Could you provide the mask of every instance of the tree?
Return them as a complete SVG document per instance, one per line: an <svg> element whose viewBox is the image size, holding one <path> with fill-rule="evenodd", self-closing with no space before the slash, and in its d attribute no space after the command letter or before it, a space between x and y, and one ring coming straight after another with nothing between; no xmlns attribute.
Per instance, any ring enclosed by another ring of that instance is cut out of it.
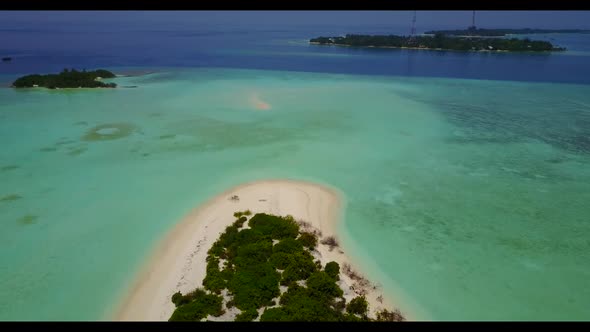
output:
<svg viewBox="0 0 590 332"><path fill-rule="evenodd" d="M340 268L338 263L337 263L333 261L328 263L327 263L324 270L330 277L337 281L340 280L339 277Z"/></svg>
<svg viewBox="0 0 590 332"><path fill-rule="evenodd" d="M346 308L348 313L355 314L357 314L363 317L367 316L368 310L368 303L365 297L363 296L358 296L351 300L348 304Z"/></svg>
<svg viewBox="0 0 590 332"><path fill-rule="evenodd" d="M326 272L319 271L313 273L307 280L307 287L310 292L311 296L319 298L324 298L330 300L336 297L340 297L343 295L343 291L338 286L335 282L333 278L329 276Z"/></svg>
<svg viewBox="0 0 590 332"><path fill-rule="evenodd" d="M297 241L298 241L305 247L311 249L309 250L314 250L318 243L318 239L316 235L312 233L304 232L303 231L299 237L298 237Z"/></svg>

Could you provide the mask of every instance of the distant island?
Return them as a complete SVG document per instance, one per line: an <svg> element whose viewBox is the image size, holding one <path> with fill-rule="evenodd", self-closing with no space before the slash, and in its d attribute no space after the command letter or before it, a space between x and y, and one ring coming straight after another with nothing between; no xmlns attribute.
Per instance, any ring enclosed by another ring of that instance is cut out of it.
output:
<svg viewBox="0 0 590 332"><path fill-rule="evenodd" d="M451 36L470 36L493 37L502 37L513 34L536 34L559 33L590 33L590 30L576 29L532 29L528 28L520 29L484 29L471 27L467 29L447 30L434 30L425 32L425 34L431 35L440 34Z"/></svg>
<svg viewBox="0 0 590 332"><path fill-rule="evenodd" d="M447 36L441 33L431 36L416 36L378 35L359 35L349 34L343 37L321 37L309 39L311 44L326 45L352 46L359 47L394 48L428 49L437 50L478 51L500 51L521 52L530 51L535 52L558 51L564 51L566 48L556 47L549 42L514 38L510 39L467 37L455 37Z"/></svg>
<svg viewBox="0 0 590 332"><path fill-rule="evenodd" d="M23 88L42 87L50 89L65 88L114 88L118 85L114 83L106 83L99 81L104 78L113 78L117 76L113 73L106 70L100 69L93 71L82 70L82 71L64 69L61 73L57 74L38 75L40 74L27 75L19 78L11 85L16 88Z"/></svg>

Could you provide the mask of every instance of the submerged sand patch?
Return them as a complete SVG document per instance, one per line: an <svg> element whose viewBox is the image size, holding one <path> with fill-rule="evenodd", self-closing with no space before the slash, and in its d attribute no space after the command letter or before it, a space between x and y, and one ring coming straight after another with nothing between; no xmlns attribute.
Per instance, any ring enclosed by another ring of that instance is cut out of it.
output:
<svg viewBox="0 0 590 332"><path fill-rule="evenodd" d="M69 148L70 151L67 154L71 156L75 156L79 155L83 153L89 149L85 146L81 146L83 147L77 147Z"/></svg>
<svg viewBox="0 0 590 332"><path fill-rule="evenodd" d="M137 126L129 123L111 123L99 125L89 129L86 133L81 139L84 141L100 141L120 139L131 135L135 131L137 130Z"/></svg>
<svg viewBox="0 0 590 332"><path fill-rule="evenodd" d="M74 140L61 140L57 142L54 144L57 146L72 144L77 142Z"/></svg>
<svg viewBox="0 0 590 332"><path fill-rule="evenodd" d="M20 168L20 166L16 165L9 165L1 167L0 166L0 171L3 172L12 170Z"/></svg>
<svg viewBox="0 0 590 332"><path fill-rule="evenodd" d="M8 194L10 195L1 196L0 198L0 202L12 202L23 198L23 197L17 194Z"/></svg>
<svg viewBox="0 0 590 332"><path fill-rule="evenodd" d="M37 223L38 217L39 216L33 215L25 215L17 220L18 223L22 225L31 225Z"/></svg>
<svg viewBox="0 0 590 332"><path fill-rule="evenodd" d="M250 102L255 109L260 110L269 110L271 109L271 105L267 102L260 98L258 94L252 94L250 97Z"/></svg>

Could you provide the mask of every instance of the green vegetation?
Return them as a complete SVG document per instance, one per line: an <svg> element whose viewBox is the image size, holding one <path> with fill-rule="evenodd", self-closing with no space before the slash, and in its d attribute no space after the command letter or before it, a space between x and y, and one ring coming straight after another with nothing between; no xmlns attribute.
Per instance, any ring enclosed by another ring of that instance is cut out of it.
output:
<svg viewBox="0 0 590 332"><path fill-rule="evenodd" d="M467 29L447 30L434 30L425 32L425 34L442 34L452 36L474 36L497 37L502 37L511 34L537 34L560 33L590 33L590 30L574 29L532 29L528 28L522 29L480 29L473 27Z"/></svg>
<svg viewBox="0 0 590 332"><path fill-rule="evenodd" d="M377 312L376 315L376 321L380 321L399 322L404 321L405 319L399 310L391 311L385 310L387 309L381 309L383 310Z"/></svg>
<svg viewBox="0 0 590 332"><path fill-rule="evenodd" d="M354 35L350 34L343 37L320 37L311 39L310 43L325 45L333 45L365 47L406 48L432 49L468 51L563 51L565 48L554 47L550 42L515 38L509 39L499 38L465 37L452 37L439 33L433 36L417 36L413 37L407 36L385 35Z"/></svg>
<svg viewBox="0 0 590 332"><path fill-rule="evenodd" d="M257 318L259 314L257 310L253 309L249 309L245 311L236 316L235 321L238 322L246 322L251 321Z"/></svg>
<svg viewBox="0 0 590 332"><path fill-rule="evenodd" d="M339 276L340 270L339 264L333 261L328 263L327 263L325 267L325 272L332 278L337 281L339 280Z"/></svg>
<svg viewBox="0 0 590 332"><path fill-rule="evenodd" d="M219 316L223 314L222 305L222 298L219 296L208 294L205 291L198 289L184 296L180 295L180 293L176 293L172 296L172 300L177 307L169 320L172 321L199 321L205 318L209 315L215 316Z"/></svg>
<svg viewBox="0 0 590 332"><path fill-rule="evenodd" d="M368 303L365 297L363 296L358 296L360 297L356 297L350 301L346 308L348 313L360 315L362 317L366 316L368 312Z"/></svg>
<svg viewBox="0 0 590 332"><path fill-rule="evenodd" d="M239 218L243 216L249 216L253 213L249 210L245 210L247 211L239 212L235 212L233 215L234 217Z"/></svg>
<svg viewBox="0 0 590 332"><path fill-rule="evenodd" d="M305 232L301 232L301 234L297 240L298 241L305 247L311 249L309 250L314 250L318 243L318 239L316 235L312 233Z"/></svg>
<svg viewBox="0 0 590 332"><path fill-rule="evenodd" d="M104 83L99 80L103 78L114 78L116 75L109 71L100 69L93 71L78 71L75 69L64 69L60 74L53 74L41 75L37 74L24 76L19 78L11 85L16 88L44 87L49 89L64 88L116 88L116 83Z"/></svg>
<svg viewBox="0 0 590 332"><path fill-rule="evenodd" d="M247 219L251 212L235 212L236 221L228 226L208 252L207 261L207 274L203 281L204 289L198 289L186 295L177 292L170 298L177 307L170 320L190 320L197 321L206 319L208 315L219 316L224 313L222 309L223 299L219 294L225 294L229 296L225 305L227 309L238 308L241 312L235 317L235 321L252 321L258 318L262 321L370 321L366 298L355 298L347 305L343 295L343 291L338 285L340 268L337 262L330 262L322 269L322 264L315 260L309 249L317 246L317 238L315 234L300 231L299 227L292 216L283 217L260 213ZM280 285L288 287L282 294ZM260 308L263 312L259 317ZM244 227L247 221L248 228Z"/></svg>

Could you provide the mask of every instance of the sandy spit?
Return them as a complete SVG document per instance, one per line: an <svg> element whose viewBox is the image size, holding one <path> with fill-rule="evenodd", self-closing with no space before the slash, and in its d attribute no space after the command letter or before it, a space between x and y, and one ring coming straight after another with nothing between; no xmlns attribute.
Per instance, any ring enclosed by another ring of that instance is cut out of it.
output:
<svg viewBox="0 0 590 332"><path fill-rule="evenodd" d="M343 197L337 190L309 182L286 180L265 180L245 184L232 188L214 197L203 205L196 208L180 221L163 239L156 247L132 286L119 305L113 316L106 319L121 321L167 321L175 309L170 297L178 290L184 294L202 286L202 281L206 274L206 260L207 252L225 229L235 221L234 212L250 209L254 214L261 212L284 216L289 214L299 221L305 221L307 230L321 233L321 240L333 235L338 240L337 227L342 215L343 205ZM346 253L346 248L328 246L321 244L313 254L324 264L333 260L341 265L341 279L340 284L347 302L359 294L365 294L369 303L370 317L377 310L384 308L391 310L395 308L380 288L364 277L352 279L342 271L346 263L354 270L355 266ZM237 200L231 197L238 196Z"/></svg>

